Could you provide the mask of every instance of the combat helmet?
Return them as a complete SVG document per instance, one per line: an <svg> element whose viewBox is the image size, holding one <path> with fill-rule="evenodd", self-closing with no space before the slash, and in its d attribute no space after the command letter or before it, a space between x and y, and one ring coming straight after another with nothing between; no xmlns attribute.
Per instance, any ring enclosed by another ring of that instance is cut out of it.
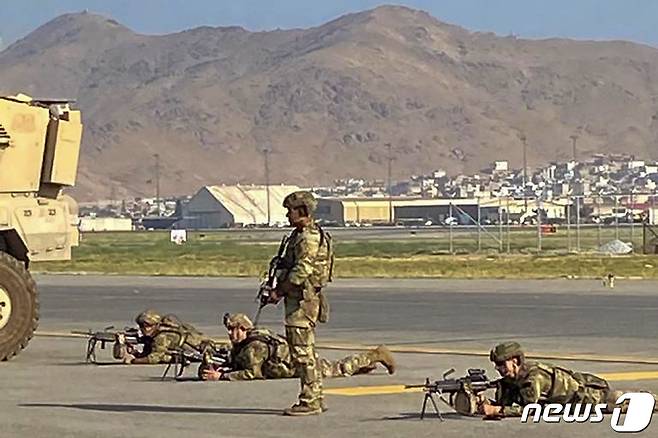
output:
<svg viewBox="0 0 658 438"><path fill-rule="evenodd" d="M490 352L490 360L493 362L502 362L514 357L519 357L523 363L525 357L523 350L521 346L518 342L505 342L495 346Z"/></svg>
<svg viewBox="0 0 658 438"><path fill-rule="evenodd" d="M226 328L229 330L235 327L241 327L247 330L253 328L254 326L252 322L248 317L248 316L242 313L235 313L231 314L226 312L223 317L223 322Z"/></svg>
<svg viewBox="0 0 658 438"><path fill-rule="evenodd" d="M135 320L138 325L155 325L160 322L162 318L156 311L150 309L142 312L137 316Z"/></svg>
<svg viewBox="0 0 658 438"><path fill-rule="evenodd" d="M317 201L314 197L312 193L308 191L296 191L286 196L283 201L283 207L290 209L301 207L305 207L307 211L308 215L312 215L315 211L317 206Z"/></svg>

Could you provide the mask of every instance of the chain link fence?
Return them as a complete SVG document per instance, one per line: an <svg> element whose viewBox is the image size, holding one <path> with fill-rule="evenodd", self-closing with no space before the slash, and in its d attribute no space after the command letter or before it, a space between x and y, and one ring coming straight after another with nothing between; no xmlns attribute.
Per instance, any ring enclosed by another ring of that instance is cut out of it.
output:
<svg viewBox="0 0 658 438"><path fill-rule="evenodd" d="M529 253L550 253L595 252L620 254L629 253L658 254L658 213L658 195L632 193L621 195L595 196L574 196L554 197L549 200L538 198L498 198L479 201L476 208L465 208L456 202L449 205L447 215L441 220L443 228L447 228L447 250L452 253L470 252Z"/></svg>

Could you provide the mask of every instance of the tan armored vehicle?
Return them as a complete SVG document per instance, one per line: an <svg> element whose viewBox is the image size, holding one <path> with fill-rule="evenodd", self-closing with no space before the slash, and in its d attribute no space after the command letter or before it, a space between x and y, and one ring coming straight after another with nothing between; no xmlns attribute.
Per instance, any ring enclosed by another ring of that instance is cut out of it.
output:
<svg viewBox="0 0 658 438"><path fill-rule="evenodd" d="M82 128L79 111L71 109L67 100L36 100L24 95L0 97L0 360L7 360L26 346L38 324L39 305L35 282L28 271L30 261L65 260L71 258L71 246L77 246L79 238L77 227L77 205L72 198L61 193L63 187L74 185L76 176Z"/></svg>

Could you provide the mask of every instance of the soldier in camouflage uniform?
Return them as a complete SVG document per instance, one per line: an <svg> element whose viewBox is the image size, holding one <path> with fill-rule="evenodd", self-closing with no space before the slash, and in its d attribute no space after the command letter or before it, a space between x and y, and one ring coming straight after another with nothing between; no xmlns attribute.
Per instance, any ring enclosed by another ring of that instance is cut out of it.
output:
<svg viewBox="0 0 658 438"><path fill-rule="evenodd" d="M113 348L113 354L115 358L121 360L126 364L155 364L170 363L173 358L171 354L172 350L183 349L193 349L197 351L202 351L208 346L212 346L212 340L201 333L192 326L182 322L175 315L166 315L162 317L156 312L152 310L146 310L138 315L135 320L143 334L144 347L141 352L135 351L119 337Z"/></svg>
<svg viewBox="0 0 658 438"><path fill-rule="evenodd" d="M227 328L232 345L232 363L229 371L223 372L206 366L202 374L203 380L244 380L289 378L298 377L296 370L292 365L289 347L285 338L267 329L255 328L250 319L246 315L239 313L224 315L224 324ZM334 362L321 358L318 364L323 377L341 377L368 373L374 370L378 363L382 364L391 375L395 372L395 363L391 353L384 345L367 352L354 354Z"/></svg>
<svg viewBox="0 0 658 438"><path fill-rule="evenodd" d="M594 404L607 403L610 411L615 406L615 402L622 392L618 391L612 391L607 381L592 374L576 372L565 368L544 363L526 361L524 353L520 345L514 341L496 345L490 352L490 360L495 363L496 369L502 377L497 390L495 401L491 402L484 400L479 407L480 413L489 416L520 416L525 405L536 403L542 404L590 403Z"/></svg>
<svg viewBox="0 0 658 438"><path fill-rule="evenodd" d="M284 415L302 416L319 414L325 410L322 392L322 377L315 348L315 329L319 320L326 321L324 298L321 292L327 280L327 274L330 270L330 240L314 221L313 216L317 203L311 192L300 191L289 194L283 201L283 206L288 210L287 214L290 224L294 229L288 238L277 274L277 286L269 298L273 304L284 298L286 336L295 372L300 378L301 387L298 403L283 411Z"/></svg>

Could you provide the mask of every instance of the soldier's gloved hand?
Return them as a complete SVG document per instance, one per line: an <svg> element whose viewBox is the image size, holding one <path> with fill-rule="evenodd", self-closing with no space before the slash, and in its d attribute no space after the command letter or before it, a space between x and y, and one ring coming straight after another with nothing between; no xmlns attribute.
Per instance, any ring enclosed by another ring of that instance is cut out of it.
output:
<svg viewBox="0 0 658 438"><path fill-rule="evenodd" d="M222 379L223 375L223 373L219 371L212 369L207 369L205 370L204 370L202 375L202 379L206 381L217 381Z"/></svg>
<svg viewBox="0 0 658 438"><path fill-rule="evenodd" d="M277 292L282 296L294 296L300 292L302 288L301 286L294 284L288 280L284 280L277 288Z"/></svg>
<svg viewBox="0 0 658 438"><path fill-rule="evenodd" d="M479 404L478 409L479 413L484 415L488 417L493 417L501 415L502 408L499 406L493 405L486 399L483 403Z"/></svg>
<svg viewBox="0 0 658 438"><path fill-rule="evenodd" d="M121 333L117 333L116 336L116 342L122 345L126 343L125 334Z"/></svg>
<svg viewBox="0 0 658 438"><path fill-rule="evenodd" d="M283 298L283 294L276 289L271 291L269 296L268 303L271 304L278 304L281 299Z"/></svg>
<svg viewBox="0 0 658 438"><path fill-rule="evenodd" d="M122 359L122 362L125 364L132 364L135 358L135 356L129 353L126 353Z"/></svg>

